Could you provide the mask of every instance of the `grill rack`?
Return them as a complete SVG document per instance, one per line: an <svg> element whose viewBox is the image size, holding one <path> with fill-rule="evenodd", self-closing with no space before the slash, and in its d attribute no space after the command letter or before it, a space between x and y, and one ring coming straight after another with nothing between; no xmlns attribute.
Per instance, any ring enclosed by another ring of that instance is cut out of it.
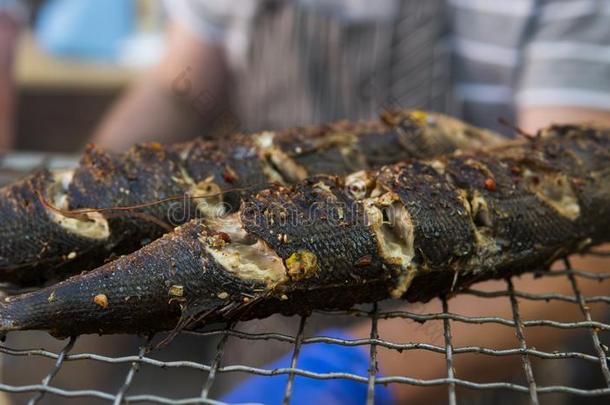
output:
<svg viewBox="0 0 610 405"><path fill-rule="evenodd" d="M290 404L295 376L324 380L331 379L348 379L368 385L367 396L362 401L373 405L375 397L375 385L404 384L421 387L446 386L449 404L458 404L456 388L481 391L508 390L528 396L529 402L537 404L541 395L556 393L583 397L610 396L610 374L605 345L600 342L600 333L610 331L610 324L593 320L589 306L593 303L610 304L610 296L586 296L579 286L580 279L596 280L608 283L610 272L596 273L573 269L568 258L564 260L565 269L537 273L541 277L565 277L572 289L573 295L554 293L536 294L515 290L512 279L506 279L506 290L487 291L471 288L459 293L484 298L508 297L512 310L512 319L495 316L469 316L450 312L451 299L442 298L442 312L420 313L401 310L385 311L375 302L370 310L359 309L314 313L313 317L327 315L334 316L343 315L370 319L370 338L349 340L323 336L304 337L304 329L311 316L301 316L296 336L280 333L253 333L240 331L237 324L204 331L184 332L199 336L213 336L219 339L217 349L210 363L190 361L162 361L146 356L151 337L143 338L137 353L131 356L113 357L90 353L71 354L77 338L70 338L60 352L41 349L17 349L0 345L0 357L36 356L54 359L54 365L40 384L13 386L0 382L0 391L7 393L31 393L29 404L34 404L46 396L58 396L68 398L95 398L114 403L203 404L222 404L210 397L210 391L219 375L238 372L264 376L287 375L288 379L285 387L284 404ZM368 375L357 375L343 372L317 373L296 367L301 348L312 342L346 346L370 346L370 364ZM128 394L141 365L167 369L184 368L198 370L207 374L198 397L174 398L144 394ZM120 388L114 393L92 390L68 390L52 386L53 379L65 363L85 360L113 364L131 364ZM558 359L576 359L597 364L606 386L592 390L560 385L541 386L536 383L531 362L533 358L553 360ZM402 351L423 350L445 355L446 378L422 379L396 375L376 376L378 347ZM520 356L522 368L527 384L520 384L504 381L483 383L460 379L454 370L455 357L465 353L475 353L489 357ZM222 365L224 348L229 339L276 341L292 344L292 358L290 368L270 369L237 364ZM455 322L470 324L498 324L513 328L519 343L518 347L507 349L496 349L474 346L455 347L452 340L451 324ZM596 355L575 351L542 351L528 345L523 330L533 326L544 326L557 329L587 329ZM442 321L444 346L420 342L393 342L379 338L378 327L379 319L399 318L416 322ZM562 322L544 319L522 320L519 309L519 300L572 303L579 306L584 319L572 322ZM608 252L593 252L595 256L610 257Z"/></svg>

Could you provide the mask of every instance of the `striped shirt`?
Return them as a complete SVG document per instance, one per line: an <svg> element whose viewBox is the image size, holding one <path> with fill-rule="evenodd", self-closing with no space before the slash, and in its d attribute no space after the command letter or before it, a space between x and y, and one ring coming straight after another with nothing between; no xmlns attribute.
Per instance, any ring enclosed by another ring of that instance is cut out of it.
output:
<svg viewBox="0 0 610 405"><path fill-rule="evenodd" d="M517 107L556 106L590 107L610 110L610 0L310 0L291 1L271 0L168 0L167 4L171 16L207 40L220 44L226 48L234 78L233 93L234 107L245 130L312 124L341 118L356 119L374 116L380 109L399 106L425 108L457 115L474 124L508 132L497 123L499 117L514 120Z"/></svg>

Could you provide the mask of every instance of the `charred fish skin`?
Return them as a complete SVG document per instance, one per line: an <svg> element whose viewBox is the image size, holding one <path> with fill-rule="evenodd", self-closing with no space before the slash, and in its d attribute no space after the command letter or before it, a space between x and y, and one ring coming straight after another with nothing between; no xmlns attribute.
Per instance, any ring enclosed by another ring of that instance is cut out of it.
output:
<svg viewBox="0 0 610 405"><path fill-rule="evenodd" d="M610 239L610 179L610 132L580 127L553 127L534 140L469 154L460 153L432 160L413 160L384 168L376 172L361 172L347 177L317 176L290 187L277 185L245 198L238 213L210 220L194 220L132 254L120 258L96 270L50 287L0 303L0 332L31 329L47 330L58 336L92 333L143 333L174 328L194 328L203 323L262 317L275 313L302 314L318 309L337 309L392 297L423 302L439 295L452 293L478 280L496 278L547 267L554 259Z"/></svg>
<svg viewBox="0 0 610 405"><path fill-rule="evenodd" d="M56 222L49 220L49 213L45 207L37 203L38 197L34 190L45 190L51 188L57 181L48 170L43 170L21 181L14 186L4 191L0 205L3 214L0 239L2 247L0 257L0 266L3 270L3 278L12 280L17 283L22 282L22 277L29 282L42 282L47 276L48 267L54 265L43 259L45 257L60 257L67 261L67 257L74 251L88 252L92 247L92 239L69 232ZM31 274L23 269L32 266L36 268L35 274ZM35 264L30 262L33 255L41 257ZM44 240L36 239L40 233L46 236ZM76 261L74 270L80 265Z"/></svg>
<svg viewBox="0 0 610 405"><path fill-rule="evenodd" d="M581 208L578 217L578 225L580 229L589 229L597 232L592 232L591 237L594 243L606 238L606 232L610 227L610 206L608 202L610 195L610 170L607 166L610 158L610 140L607 135L609 131L601 131L594 128L582 128L578 126L552 126L541 135L558 136L568 139L563 145L546 145L540 153L554 170L560 171L565 167L569 167L574 176L568 183ZM585 130L584 136L580 137L575 135ZM556 179L556 185L560 179L565 186L565 178Z"/></svg>
<svg viewBox="0 0 610 405"><path fill-rule="evenodd" d="M319 219L311 222L307 233L293 233L292 248L277 254L270 243L278 237L258 238L246 231L247 227L237 213L206 226L202 220L194 220L133 253L118 259L86 274L73 277L50 287L9 299L0 304L0 333L16 330L43 329L58 337L64 337L89 333L145 333L173 329L178 324L193 328L203 321L222 321L235 318L263 317L279 311L286 314L305 313L317 308L350 307L353 302L385 297L391 282L391 276L376 253L375 237L369 229L353 217L348 217L342 226L346 228L339 234ZM270 199L283 198L288 190L278 186ZM296 204L298 215L305 218L308 206ZM310 196L316 192L304 184L302 191ZM283 231L294 228L290 223L276 228ZM254 205L249 212L254 213L260 208ZM269 257L264 257L262 249L268 250ZM326 179L330 186L336 179ZM341 294L348 286L349 294ZM338 256L337 249L346 250ZM249 258L251 251L257 255Z"/></svg>
<svg viewBox="0 0 610 405"><path fill-rule="evenodd" d="M438 152L497 144L502 138L484 130L474 128L446 116L409 111L385 112L380 120L355 124L340 122L316 128L300 128L276 132L263 132L252 136L236 134L218 142L200 140L166 147L154 143L136 146L120 155L115 155L94 146L88 146L76 170L59 173L39 172L0 190L0 281L20 287L36 286L99 266L109 256L130 253L169 230L164 224L179 225L197 216L210 217L237 210L243 193L261 190L271 183L293 183L315 174L345 174L355 170L367 169L422 154L429 156ZM136 206L177 196L186 196L179 201L169 201L129 210L91 211L77 215L65 213L72 211Z"/></svg>
<svg viewBox="0 0 610 405"><path fill-rule="evenodd" d="M240 292L253 291L257 285L231 276L207 256L199 239L205 231L200 223L193 222L160 239L129 256L124 256L92 272L69 279L49 288L13 298L0 305L9 309L3 314L0 322L4 328L22 329L37 328L48 325L52 334L63 337L87 333L141 333L174 328L186 298L196 296L199 304L217 308L227 301L217 288L222 287L222 293L234 295Z"/></svg>
<svg viewBox="0 0 610 405"><path fill-rule="evenodd" d="M434 268L441 267L450 267L453 261L471 255L474 250L474 239L468 207L464 203L463 192L455 187L446 173L440 173L438 168L428 162L421 162L415 161L403 165L399 165L390 169L382 169L378 181L382 188L395 196L410 214L414 240L417 241L418 246L414 253L414 261L419 264L425 264Z"/></svg>
<svg viewBox="0 0 610 405"><path fill-rule="evenodd" d="M495 153L466 155L446 159L446 170L452 182L467 195L476 243L474 252L459 271L439 270L422 272L415 277L404 297L410 301L426 301L435 296L449 293L458 287L493 278L500 278L528 271L547 269L554 260L610 240L610 182L607 175L610 168L610 131L577 125L552 126L538 134L538 138L526 146L509 146Z"/></svg>

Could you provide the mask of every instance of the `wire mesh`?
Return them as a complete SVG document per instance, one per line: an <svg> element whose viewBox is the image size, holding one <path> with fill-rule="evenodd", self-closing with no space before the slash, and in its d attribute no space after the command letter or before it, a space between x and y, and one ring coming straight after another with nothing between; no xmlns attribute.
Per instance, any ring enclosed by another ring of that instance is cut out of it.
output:
<svg viewBox="0 0 610 405"><path fill-rule="evenodd" d="M491 291L478 290L476 285L460 294L474 296L483 299L506 299L510 305L513 317L487 316L474 316L450 312L451 304L456 297L441 298L442 311L434 312L384 309L384 303L375 304L369 309L358 308L347 311L327 311L301 317L295 334L268 332L249 332L240 330L240 323L203 331L185 332L190 335L219 338L216 348L210 362L155 359L148 351L152 337L142 338L138 352L132 355L116 357L86 352L72 353L77 338L71 338L59 352L45 349L21 349L5 345L0 346L0 356L6 359L41 357L50 359L54 362L41 383L34 381L29 385L11 385L0 382L0 391L13 394L30 393L30 405L47 396L73 398L99 399L114 403L218 404L211 394L214 386L220 376L233 373L265 376L288 375L284 391L284 404L290 404L296 376L320 380L345 379L368 385L367 397L362 399L363 403L374 404L376 385L407 385L421 387L446 386L449 404L461 403L458 389L477 391L510 391L521 394L531 403L539 403L541 396L553 393L581 397L610 396L610 378L605 346L600 335L610 330L610 324L592 318L590 306L595 303L605 305L610 302L610 297L590 295L580 285L584 279L610 285L610 272L593 273L574 269L566 258L565 268L538 274L541 280L560 277L571 286L572 295L553 293L537 294L516 290L512 279L506 279L506 289ZM332 345L370 347L370 362L367 374L359 375L346 372L321 373L297 367L299 356L303 346L317 343ZM201 380L200 395L191 397L179 398L130 392L133 383L138 377L138 371L142 366L166 369L191 369L206 373L207 377ZM86 361L116 365L129 365L122 384L115 393L93 389L67 389L54 386L54 378L65 364ZM401 375L378 375L378 351L379 347L395 351L425 351L445 356L446 372L444 377L427 379ZM249 341L282 342L293 346L290 367L274 369L240 364L224 364L223 350L230 339ZM596 364L606 384L595 388L585 388L567 385L543 385L537 382L533 359L551 360L556 361L570 359ZM475 354L492 358L519 356L525 380L523 384L507 381L478 382L463 378L455 370L455 360L466 354ZM518 343L515 347L500 349L472 345L464 346L456 345L453 340L452 327L458 324L479 325L494 324L514 329ZM389 319L401 319L419 323L442 321L444 344L420 342L397 342L384 339L379 335L379 323ZM593 350L589 353L577 350L555 351L540 350L528 344L527 329L541 326L557 330L587 330ZM315 318L345 316L368 320L370 324L370 337L358 339L344 339L319 335L306 336L304 332L309 321ZM525 319L519 311L523 302L543 300L550 305L565 303L579 306L583 319L574 319L570 322L547 319ZM605 253L597 252L595 256L606 257Z"/></svg>

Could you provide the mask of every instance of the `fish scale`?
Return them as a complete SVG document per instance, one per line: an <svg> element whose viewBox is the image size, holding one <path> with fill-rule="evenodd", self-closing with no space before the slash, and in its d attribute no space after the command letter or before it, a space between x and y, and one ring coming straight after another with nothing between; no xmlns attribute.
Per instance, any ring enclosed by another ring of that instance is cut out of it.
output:
<svg viewBox="0 0 610 405"><path fill-rule="evenodd" d="M499 164L493 157L476 161L480 166L493 174L495 185L495 191L488 190L484 187L471 187L475 185L484 184L487 175L479 169L472 170L468 165L458 165L455 169L449 164L448 169L452 174L453 178L467 178L466 191L478 190L484 199L488 202L489 210L494 211L495 222L493 226L496 237L510 243L509 249L514 248L513 244L519 244L526 248L533 248L538 244L552 244L557 233L575 234L576 229L568 219L558 215L546 204L528 190L521 179L511 174L509 166ZM525 228L522 223L528 223Z"/></svg>
<svg viewBox="0 0 610 405"><path fill-rule="evenodd" d="M459 251L463 257L473 251L473 238L472 223L467 214L466 208L453 187L445 176L440 174L428 163L417 162L403 166L395 176L382 175L381 183L388 184L388 188L398 195L410 214L413 222L415 240L419 247L417 259L420 263L426 263L432 267L446 266L456 259L456 245L460 246ZM449 211L454 214L448 216ZM391 179L384 180L385 176Z"/></svg>
<svg viewBox="0 0 610 405"><path fill-rule="evenodd" d="M303 250L311 252L315 255L321 267L333 268L332 280L345 280L349 274L359 276L361 270L353 265L359 258L375 253L375 239L362 219L363 211L346 193L342 187L343 184L335 179L320 179L314 178L306 181L290 192L280 187L269 194L247 197L244 201L244 213L242 221L247 232L266 241L277 254L285 260L296 251ZM279 221L277 210L273 213L276 218L273 223L257 221L267 207L278 207L292 213L289 221ZM329 217L337 217L333 214L341 207L345 213L342 221L350 226L339 226L334 220L324 219L319 216L321 210L311 210L310 207L317 202L326 207L324 213ZM329 199L328 195L314 193L321 182L332 192L333 200ZM284 234L289 235L287 244L275 236Z"/></svg>

